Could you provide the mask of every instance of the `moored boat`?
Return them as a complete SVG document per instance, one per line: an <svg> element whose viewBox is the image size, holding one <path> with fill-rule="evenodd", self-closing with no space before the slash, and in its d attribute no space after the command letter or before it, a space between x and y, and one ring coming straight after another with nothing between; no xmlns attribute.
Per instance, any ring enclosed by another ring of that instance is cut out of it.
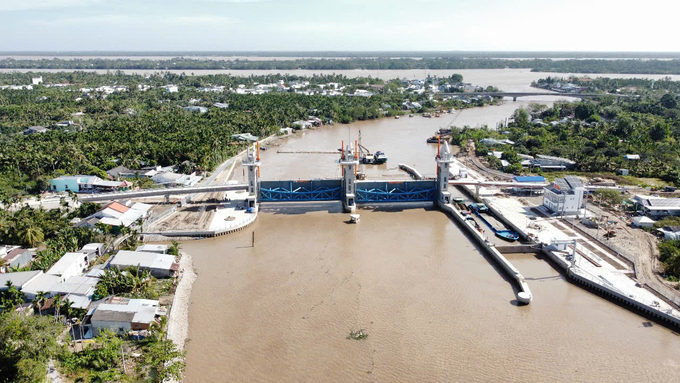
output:
<svg viewBox="0 0 680 383"><path fill-rule="evenodd" d="M504 240L511 242L517 241L520 237L519 234L513 231L509 230L499 230L495 232L496 236Z"/></svg>

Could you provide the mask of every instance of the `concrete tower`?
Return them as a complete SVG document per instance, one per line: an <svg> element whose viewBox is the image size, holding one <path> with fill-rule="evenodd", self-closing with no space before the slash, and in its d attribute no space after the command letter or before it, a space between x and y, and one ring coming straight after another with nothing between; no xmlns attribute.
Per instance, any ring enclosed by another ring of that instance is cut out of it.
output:
<svg viewBox="0 0 680 383"><path fill-rule="evenodd" d="M436 158L437 166L437 190L438 196L436 201L440 204L449 204L451 201L451 195L448 190L449 174L450 164L454 161L451 155L450 149L446 141L443 146L438 147L438 154Z"/></svg>
<svg viewBox="0 0 680 383"><path fill-rule="evenodd" d="M359 165L358 155L356 148L352 148L350 144L345 147L343 145L342 155L340 161L343 171L343 195L344 193L343 205L346 212L354 212L356 209L356 174L358 163Z"/></svg>
<svg viewBox="0 0 680 383"><path fill-rule="evenodd" d="M259 150L259 142L251 147L247 147L246 157L242 162L242 166L248 167L248 175L247 179L248 185L248 193L247 202L249 207L256 207L257 202L259 195L259 169L260 165Z"/></svg>

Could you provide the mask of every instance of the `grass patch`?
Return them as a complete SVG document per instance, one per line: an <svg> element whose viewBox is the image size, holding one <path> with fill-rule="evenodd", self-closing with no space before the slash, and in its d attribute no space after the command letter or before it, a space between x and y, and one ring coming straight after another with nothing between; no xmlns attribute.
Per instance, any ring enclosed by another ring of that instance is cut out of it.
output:
<svg viewBox="0 0 680 383"><path fill-rule="evenodd" d="M367 332L366 334L363 329L360 329L355 331L354 330L350 331L349 335L348 335L347 339L358 340L362 340L367 338L368 336Z"/></svg>

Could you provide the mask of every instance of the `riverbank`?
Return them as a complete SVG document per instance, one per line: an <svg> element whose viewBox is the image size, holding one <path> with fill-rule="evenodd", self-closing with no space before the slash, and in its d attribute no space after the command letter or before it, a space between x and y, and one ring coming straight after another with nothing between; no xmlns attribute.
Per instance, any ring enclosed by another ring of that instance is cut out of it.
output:
<svg viewBox="0 0 680 383"><path fill-rule="evenodd" d="M184 350L189 334L189 312L191 304L191 296L193 284L197 277L194 267L192 256L186 252L181 252L179 281L176 288L174 297L168 320L167 338L174 342L179 350Z"/></svg>
<svg viewBox="0 0 680 383"><path fill-rule="evenodd" d="M500 189L493 187L479 187L479 200L484 203L502 220L523 237L541 244L545 255L557 264L573 283L585 286L597 292L629 309L633 308L665 325L680 327L680 312L672 305L657 296L654 291L646 288L644 282L637 281L633 262L623 262L614 254L600 244L584 236L557 217L553 217L551 213L539 206L535 206L520 198L510 197L499 197ZM484 180L483 176L471 170L470 175L478 180ZM475 186L464 186L471 194L475 194ZM572 244L575 239L577 244Z"/></svg>

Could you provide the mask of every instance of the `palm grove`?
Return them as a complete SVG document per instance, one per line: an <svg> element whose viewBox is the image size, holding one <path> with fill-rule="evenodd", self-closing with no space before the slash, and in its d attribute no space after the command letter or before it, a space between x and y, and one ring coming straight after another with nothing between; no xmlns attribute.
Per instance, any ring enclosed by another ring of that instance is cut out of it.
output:
<svg viewBox="0 0 680 383"><path fill-rule="evenodd" d="M105 171L120 165L135 169L151 165L176 165L181 172L209 172L218 164L243 149L244 144L232 142L231 135L245 132L262 137L278 133L280 128L313 115L343 123L402 113L401 106L406 99L421 101L425 107L465 107L478 105L449 102L437 104L420 96L397 92L398 82L385 83L374 79L350 79L334 75L303 78L292 76L235 77L223 75L201 76L166 74L147 77L119 74L75 73L40 73L46 83L70 83L65 87L36 86L33 90L0 90L0 201L0 243L39 248L28 270L47 270L68 251L75 251L90 242L111 242L110 232L101 226L92 229L71 227L71 219L85 217L97 211L98 204L84 203L73 209L65 199L59 208L51 210L35 209L21 203L23 198L47 190L51 178L65 174L90 174L106 178ZM71 307L69 301L58 297L48 300L46 294L40 292L34 302L40 315L49 307L54 310L55 318L44 316L27 317L14 311L24 302L23 293L13 286L7 286L7 291L0 294L0 382L31 382L43 380L49 360L56 360L62 371L76 381L111 382L149 380L159 382L181 375L183 353L164 337L165 322L161 322L144 342L131 342L105 332L94 340L94 346L71 350L62 345L68 338L68 329L59 318L82 318L82 314ZM310 96L287 92L258 95L198 92L198 88L211 85L229 87L286 81L307 80L313 89L330 82L342 83L350 91L378 83L384 85L374 97ZM107 270L97 286L96 297L101 298L111 294L134 298L156 299L173 291L173 280L158 280L137 268L124 271ZM81 88L93 88L102 85L125 85L129 91L104 95L95 92L85 95ZM36 74L0 74L0 84L28 84ZM122 362L121 350L142 355L131 372ZM22 130L35 125L51 127L48 133L24 135ZM209 107L208 113L193 113L180 108L191 104ZM132 231L122 247L135 249L137 233ZM183 90L169 94L159 85L176 84ZM75 125L57 127L57 122L75 120ZM178 255L179 247L174 242L170 254ZM138 89L138 85L152 86L146 93ZM212 107L217 102L228 104L228 108ZM461 81L460 76L452 76L451 81Z"/></svg>

